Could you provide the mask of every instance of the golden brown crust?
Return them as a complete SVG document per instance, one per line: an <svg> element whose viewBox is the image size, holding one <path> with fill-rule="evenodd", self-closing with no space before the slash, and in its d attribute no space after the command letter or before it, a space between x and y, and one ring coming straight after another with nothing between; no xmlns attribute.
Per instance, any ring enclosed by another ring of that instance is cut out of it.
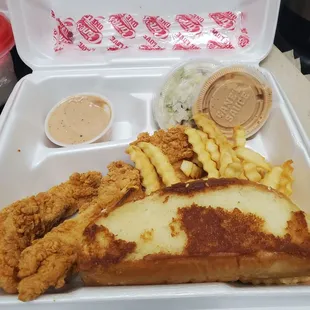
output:
<svg viewBox="0 0 310 310"><path fill-rule="evenodd" d="M242 185L251 186L258 189L258 190L262 190L266 191L267 190L273 192L279 196L285 198L290 201L286 196L262 184L253 182L247 180L234 178L212 178L208 179L201 179L193 181L186 183L178 183L171 186L161 189L161 193L164 194L170 193L172 194L187 195L185 196L192 195L198 192L206 192L209 190L214 190L219 189L226 188L232 185Z"/></svg>
<svg viewBox="0 0 310 310"><path fill-rule="evenodd" d="M103 177L98 192L98 197L92 202L83 207L75 218L68 220L61 224L22 252L19 264L19 271L18 275L21 279L18 288L20 301L28 301L34 299L43 293L50 287L60 288L64 285L64 281L67 276L75 267L76 261L81 243L83 238L83 233L86 227L94 220L98 217L104 209L107 213L113 210L120 200L124 202L138 199L144 196L141 186L139 171L124 162L119 161L111 163L108 167L109 171L107 176ZM130 190L135 188L135 192Z"/></svg>
<svg viewBox="0 0 310 310"><path fill-rule="evenodd" d="M279 253L307 259L310 263L310 236L306 223L296 232L292 227L305 219L304 213L300 211L292 213L292 217L288 224L286 229L287 233L282 237L277 237L263 230L264 220L250 212L245 214L236 208L231 211L227 211L220 207L215 208L209 207L201 207L194 204L191 206L179 209L177 218L173 218L169 226L173 237L177 236L179 225L185 233L187 237L187 241L182 253L175 255L164 253L149 254L144 256L142 260L135 262L138 264L143 264L145 260L154 262L165 259L190 259L194 257L204 257L225 255L239 257L243 255L256 255L256 253ZM122 247L121 256L114 262L106 263L107 257L110 257L110 252L119 253L121 249L116 249L115 244L119 245L116 241L116 236L105 227L95 224L91 224L84 232L85 239L84 250L80 255L80 268L85 271L92 270L94 266L102 265L106 267L112 264L119 264L125 259L128 254L132 253L135 248L134 242L130 242L133 246L129 248ZM151 235L149 231L144 231L141 237L144 241L151 240L154 233L154 228ZM100 242L103 239L109 245L104 248ZM119 240L121 245L127 244L125 240ZM305 237L300 240L300 235Z"/></svg>
<svg viewBox="0 0 310 310"><path fill-rule="evenodd" d="M138 202L124 205L118 212L109 214L107 218L99 221L102 226L97 227L94 234L85 231L86 239L79 257L80 267L86 285L112 285L149 284L224 281L244 281L288 278L306 276L310 276L310 236L305 214L301 211L286 197L262 185L243 180L231 179L211 179L206 181L201 180L183 184L177 184L161 190ZM106 257L111 248L109 242L112 235L114 240L122 238L121 242L136 242L136 246L122 253L117 262L106 264ZM145 225L139 225L139 212L145 212L150 217L154 216L157 220L147 227L153 230L145 240ZM278 208L279 221L266 213L274 207ZM120 231L115 227L118 221L131 224ZM164 241L166 246L159 251L160 245L158 240ZM134 225L138 226L134 234L129 232ZM266 198L253 202L252 197ZM261 205L263 201L271 206ZM166 207L170 210L167 217ZM157 240L153 243L153 234ZM254 196L258 191L261 196ZM222 208L221 202L227 205ZM265 209L260 214L259 209ZM282 227L280 231L276 227Z"/></svg>
<svg viewBox="0 0 310 310"><path fill-rule="evenodd" d="M61 221L75 213L83 204L89 202L97 196L100 183L102 176L100 172L91 172L82 174L74 173L68 181L52 188L48 191L16 202L2 210L0 214L0 233L1 237L0 244L0 287L9 293L16 293L18 280L17 275L17 268L21 252L34 240L41 237Z"/></svg>
<svg viewBox="0 0 310 310"><path fill-rule="evenodd" d="M282 278L303 277L310 274L310 268L309 259L302 258L280 253L265 253L253 255L248 255L222 254L218 253L216 256L198 257L165 257L161 259L153 260L145 260L137 262L123 262L117 265L112 265L107 269L102 266L95 266L90 270L82 271L81 275L85 285L91 286L110 285L131 285L154 284L199 283L204 282L231 282L240 280L244 282L250 282L250 279L262 280L270 278L278 279Z"/></svg>
<svg viewBox="0 0 310 310"><path fill-rule="evenodd" d="M250 186L260 191L266 191L270 192L274 194L280 198L284 199L291 203L290 198L274 189L270 187L265 186L265 185L247 180L234 178L212 178L208 179L202 179L191 181L190 182L173 184L172 186L163 188L158 192L160 195L173 194L188 196L192 196L196 193L201 192L205 192L223 189L223 188L227 188L233 185Z"/></svg>
<svg viewBox="0 0 310 310"><path fill-rule="evenodd" d="M129 242L119 239L117 239L115 235L109 232L108 228L94 224L89 226L85 229L84 234L88 240L88 241L95 242L97 241L95 239L98 232L102 233L104 235L105 241L109 244L105 249L104 253L101 255L98 253L91 251L99 248L94 247L94 248L91 247L87 248L89 257L91 257L90 265L99 265L103 266L107 268L112 265L115 265L121 262L126 256L134 251L136 247L136 242ZM82 263L78 268L83 268Z"/></svg>
<svg viewBox="0 0 310 310"><path fill-rule="evenodd" d="M183 126L178 126L170 128L166 131L164 130L160 130L156 131L152 136L147 133L142 133L138 136L137 140L132 143L134 146L140 142L148 142L160 148L164 154L168 156L170 163L173 164L179 161L184 159L188 159L192 158L194 154L192 149L188 141L186 134L184 133L185 127Z"/></svg>

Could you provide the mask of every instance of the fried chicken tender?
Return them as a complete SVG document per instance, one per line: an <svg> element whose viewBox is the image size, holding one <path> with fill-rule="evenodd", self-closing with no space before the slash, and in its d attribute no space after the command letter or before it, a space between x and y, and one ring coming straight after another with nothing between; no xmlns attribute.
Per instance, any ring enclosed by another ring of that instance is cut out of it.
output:
<svg viewBox="0 0 310 310"><path fill-rule="evenodd" d="M184 131L185 131L186 127L182 126L178 126L168 129L167 131L163 130L159 130L155 132L152 136L147 133L141 133L138 137L136 141L131 144L136 145L141 142L147 142L152 144L160 148L163 153L168 157L170 163L173 164L184 159L191 159L194 154L190 144L189 144L187 136Z"/></svg>
<svg viewBox="0 0 310 310"><path fill-rule="evenodd" d="M16 202L5 208L0 213L0 287L9 293L16 293L18 281L17 274L17 269L21 253L26 247L30 246L32 241L41 237L66 218L73 214L85 203L89 202L97 195L102 176L100 172L91 172L80 174L76 173L72 175L68 181L52 188L48 191L24 199Z"/></svg>
<svg viewBox="0 0 310 310"><path fill-rule="evenodd" d="M102 180L97 199L86 206L80 209L79 214L74 218L66 221L61 224L32 245L23 251L20 259L18 276L22 279L19 284L18 288L20 300L25 301L33 300L44 292L50 287L61 288L65 283L65 279L74 271L81 242L84 230L89 224L93 220L103 211L107 212L125 202L139 199L144 197L144 193L142 190L139 171L131 166L122 162L115 162L108 165L109 172Z"/></svg>

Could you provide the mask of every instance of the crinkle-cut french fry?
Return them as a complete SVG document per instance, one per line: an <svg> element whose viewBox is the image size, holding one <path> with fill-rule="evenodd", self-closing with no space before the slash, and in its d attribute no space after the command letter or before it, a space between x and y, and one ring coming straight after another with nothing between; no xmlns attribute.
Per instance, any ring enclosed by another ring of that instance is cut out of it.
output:
<svg viewBox="0 0 310 310"><path fill-rule="evenodd" d="M241 162L239 158L237 156L235 152L232 147L232 145L228 142L225 144L220 145L220 152L227 151L225 152L229 152L232 158L233 162L239 163Z"/></svg>
<svg viewBox="0 0 310 310"><path fill-rule="evenodd" d="M222 145L224 145L228 147L232 148L232 146L225 135L222 132L219 128L215 123L214 121L210 120L210 121L213 126L216 136L215 141L216 139L217 144Z"/></svg>
<svg viewBox="0 0 310 310"><path fill-rule="evenodd" d="M200 130L197 130L198 133L202 141L205 142L208 140L208 135L204 132Z"/></svg>
<svg viewBox="0 0 310 310"><path fill-rule="evenodd" d="M292 194L292 184L294 180L293 176L292 175L294 170L293 165L292 167L293 162L292 160L288 160L281 166L283 170L278 190L282 193L288 196L291 196Z"/></svg>
<svg viewBox="0 0 310 310"><path fill-rule="evenodd" d="M145 142L141 142L137 144L147 156L155 168L157 172L161 177L163 182L166 186L170 186L173 184L178 183L181 181L180 180L177 176L173 167L169 161L167 156L157 147L153 145L150 143Z"/></svg>
<svg viewBox="0 0 310 310"><path fill-rule="evenodd" d="M242 176L243 172L243 167L241 163L230 163L225 170L224 177L227 178L240 178Z"/></svg>
<svg viewBox="0 0 310 310"><path fill-rule="evenodd" d="M203 168L208 174L208 178L217 178L219 177L219 173L216 167L216 163L211 159L210 154L206 151L205 147L197 130L192 128L187 128L186 130L185 128L185 133L188 137L189 142L192 146L193 147L193 151L197 154L198 158L199 161L203 164Z"/></svg>
<svg viewBox="0 0 310 310"><path fill-rule="evenodd" d="M233 159L231 155L231 154L228 149L222 148L221 147L220 160L220 167L219 172L220 170L220 176L223 177L225 176L225 172L229 164L233 163Z"/></svg>
<svg viewBox="0 0 310 310"><path fill-rule="evenodd" d="M247 179L253 182L259 182L262 178L262 176L260 174L257 170L257 166L255 164L248 162L244 162L246 163L243 163L244 172Z"/></svg>
<svg viewBox="0 0 310 310"><path fill-rule="evenodd" d="M244 128L242 126L238 126L233 129L233 146L236 147L245 147L246 143L246 136Z"/></svg>
<svg viewBox="0 0 310 310"><path fill-rule="evenodd" d="M224 148L226 149L224 150L229 150L230 153L233 159L233 162L240 162L240 161L237 157L231 145L226 137L222 132L217 126L215 122L209 119L206 115L199 113L193 116L193 118L197 125L202 131L208 135L209 139L213 139L215 143L219 148L221 153Z"/></svg>
<svg viewBox="0 0 310 310"><path fill-rule="evenodd" d="M207 134L210 139L215 139L217 135L216 134L212 121L205 116L204 114L200 113L193 115L193 118L196 124L203 132Z"/></svg>
<svg viewBox="0 0 310 310"><path fill-rule="evenodd" d="M270 171L271 169L270 165L263 156L252 150L244 147L237 147L235 151L238 158L243 160L249 162L253 163L258 166L265 169L265 170Z"/></svg>
<svg viewBox="0 0 310 310"><path fill-rule="evenodd" d="M192 161L192 162L198 166L198 167L203 168L203 167L202 163L198 160L198 158L197 154L194 154Z"/></svg>
<svg viewBox="0 0 310 310"><path fill-rule="evenodd" d="M180 165L180 170L188 177L190 177L192 169L192 162L191 162L184 160L183 159L181 166Z"/></svg>
<svg viewBox="0 0 310 310"><path fill-rule="evenodd" d="M233 160L233 162L240 163L241 161L237 156L235 152L230 145L229 148L228 148Z"/></svg>
<svg viewBox="0 0 310 310"><path fill-rule="evenodd" d="M257 166L256 168L258 173L261 175L261 178L265 178L263 177L265 176L267 172L264 168L260 167ZM272 168L271 166L270 170Z"/></svg>
<svg viewBox="0 0 310 310"><path fill-rule="evenodd" d="M219 163L220 159L220 155L219 148L216 143L215 143L213 139L208 139L206 143L206 150L210 153L212 160L216 162L217 163Z"/></svg>
<svg viewBox="0 0 310 310"><path fill-rule="evenodd" d="M276 166L272 168L270 172L266 173L265 177L261 180L261 184L265 185L277 190L279 188L280 178L281 180L281 175L283 171L282 167Z"/></svg>
<svg viewBox="0 0 310 310"><path fill-rule="evenodd" d="M208 139L208 135L204 132L200 130L197 130L197 134L198 133L200 137L202 142L203 142L204 145L204 147Z"/></svg>
<svg viewBox="0 0 310 310"><path fill-rule="evenodd" d="M236 158L236 162L240 162L234 153L233 149L231 148L233 147L231 143L229 142L227 138L219 128L213 120L207 119L207 121L213 128L215 133L215 137L214 139L216 143L220 148L223 148L229 151L233 157L234 163Z"/></svg>
<svg viewBox="0 0 310 310"><path fill-rule="evenodd" d="M228 141L226 137L221 131L213 120L209 119L205 114L200 113L193 116L193 117L198 127L202 129L202 131L208 134L209 138L213 139L218 138L223 142L227 143Z"/></svg>
<svg viewBox="0 0 310 310"><path fill-rule="evenodd" d="M226 137L217 126L215 122L207 117L206 115L200 113L195 115L194 114L193 118L198 127L205 133L207 134L210 139L214 139L216 144L219 146L221 145L225 145L229 144L229 143Z"/></svg>
<svg viewBox="0 0 310 310"><path fill-rule="evenodd" d="M183 160L180 168L183 173L188 177L190 177L193 179L197 179L201 177L202 173L202 169L196 165L192 162L185 160Z"/></svg>
<svg viewBox="0 0 310 310"><path fill-rule="evenodd" d="M247 180L248 180L245 175L244 172L243 172L240 177L240 179Z"/></svg>
<svg viewBox="0 0 310 310"><path fill-rule="evenodd" d="M224 150L229 152L231 155L233 162L239 163L240 161L235 152L232 145L228 140L227 138L216 125L212 120L211 122L213 123L215 132L216 134L216 138L214 139L217 145L219 146L220 152L224 151Z"/></svg>
<svg viewBox="0 0 310 310"><path fill-rule="evenodd" d="M201 138L203 143L205 144L205 148L207 152L209 152L211 159L217 163L217 165L219 164L220 156L219 148L213 139L208 138L208 136L205 132L198 130L198 132Z"/></svg>
<svg viewBox="0 0 310 310"><path fill-rule="evenodd" d="M150 195L151 193L160 189L160 181L158 176L154 167L147 156L139 147L132 145L128 147L127 152L130 156L131 160L135 163L135 167L139 170L142 178L142 185L144 186L146 195Z"/></svg>

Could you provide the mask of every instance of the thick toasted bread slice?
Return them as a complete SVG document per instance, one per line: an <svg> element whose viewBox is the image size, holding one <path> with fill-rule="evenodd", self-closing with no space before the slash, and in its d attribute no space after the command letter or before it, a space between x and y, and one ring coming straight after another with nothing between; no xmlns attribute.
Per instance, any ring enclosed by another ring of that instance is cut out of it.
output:
<svg viewBox="0 0 310 310"><path fill-rule="evenodd" d="M309 221L306 215L286 197L267 187L247 181L234 179L211 179L207 181L201 180L189 183L180 183L159 191L141 200L123 205L100 217L85 230L83 249L80 256L79 265L84 282L88 285L115 285L175 283L221 281L238 281L261 283L268 283L269 278L274 283L282 283L276 279L310 276L310 246Z"/></svg>

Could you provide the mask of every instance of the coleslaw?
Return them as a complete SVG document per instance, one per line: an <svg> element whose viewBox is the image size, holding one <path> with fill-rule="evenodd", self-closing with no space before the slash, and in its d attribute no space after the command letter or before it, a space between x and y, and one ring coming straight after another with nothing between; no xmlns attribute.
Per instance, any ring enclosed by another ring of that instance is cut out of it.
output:
<svg viewBox="0 0 310 310"><path fill-rule="evenodd" d="M192 107L196 100L202 86L205 81L216 69L218 65L207 62L190 62L177 68L167 79L158 96L153 103L153 106L155 118L160 128L165 129L179 124L193 126L192 113Z"/></svg>

